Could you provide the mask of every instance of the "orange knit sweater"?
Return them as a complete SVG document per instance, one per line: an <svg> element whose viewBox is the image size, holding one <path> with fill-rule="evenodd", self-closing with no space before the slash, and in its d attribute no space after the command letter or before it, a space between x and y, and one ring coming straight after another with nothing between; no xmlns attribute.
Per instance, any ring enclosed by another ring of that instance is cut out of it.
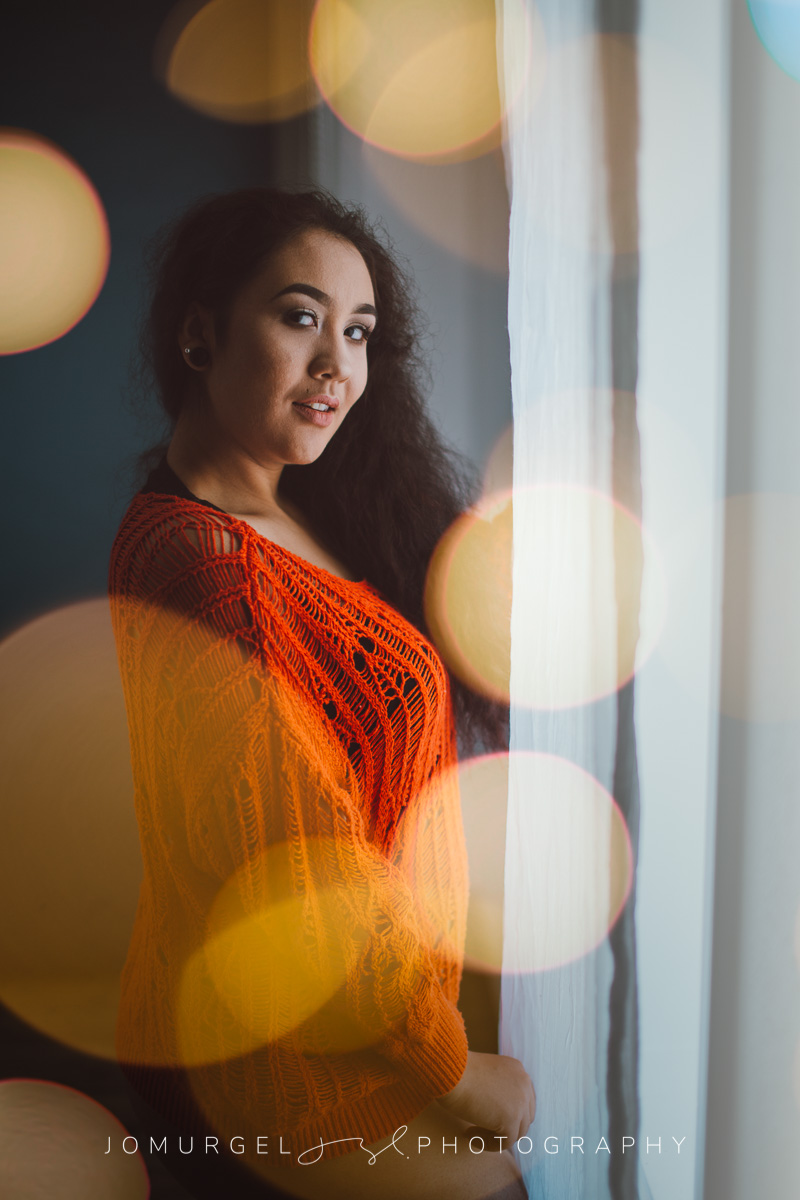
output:
<svg viewBox="0 0 800 1200"><path fill-rule="evenodd" d="M117 1053L133 1078L153 1067L180 1068L190 1106L149 1096L181 1129L192 1104L221 1136L273 1135L294 1156L320 1141L362 1137L366 1144L391 1133L456 1084L466 1065L467 1040L457 1006L467 901L466 859L455 770L455 742L446 672L432 646L367 583L342 580L262 537L246 523L180 496L140 493L130 505L113 546L110 574L111 608L127 708L144 877L122 985ZM344 1153L359 1148L354 1141L332 1149Z"/></svg>

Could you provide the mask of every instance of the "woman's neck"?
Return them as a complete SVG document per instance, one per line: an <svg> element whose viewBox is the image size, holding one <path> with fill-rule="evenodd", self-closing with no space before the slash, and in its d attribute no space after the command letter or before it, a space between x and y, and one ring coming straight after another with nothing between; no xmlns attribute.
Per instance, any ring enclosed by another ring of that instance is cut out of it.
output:
<svg viewBox="0 0 800 1200"><path fill-rule="evenodd" d="M183 413L179 417L167 451L167 462L178 477L198 497L244 519L252 517L269 518L286 513L286 506L278 499L278 485L284 464L266 465L259 463L242 448L214 431L205 427L206 423L199 414Z"/></svg>
<svg viewBox="0 0 800 1200"><path fill-rule="evenodd" d="M345 579L355 578L345 566L320 543L302 512L282 497L279 501L277 490L283 464L277 464L274 469L256 462L238 447L219 437L216 444L200 433L192 420L179 420L167 451L167 462L178 477L193 494L252 526L258 533L307 561Z"/></svg>

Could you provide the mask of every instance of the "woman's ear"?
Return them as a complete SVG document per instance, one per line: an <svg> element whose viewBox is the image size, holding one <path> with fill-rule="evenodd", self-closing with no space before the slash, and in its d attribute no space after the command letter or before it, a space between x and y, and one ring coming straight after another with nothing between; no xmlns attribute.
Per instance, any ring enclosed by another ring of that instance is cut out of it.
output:
<svg viewBox="0 0 800 1200"><path fill-rule="evenodd" d="M189 307L179 330L178 339L179 349L182 357L192 368L200 370L205 369L212 360L215 342L213 318L209 310L194 301Z"/></svg>

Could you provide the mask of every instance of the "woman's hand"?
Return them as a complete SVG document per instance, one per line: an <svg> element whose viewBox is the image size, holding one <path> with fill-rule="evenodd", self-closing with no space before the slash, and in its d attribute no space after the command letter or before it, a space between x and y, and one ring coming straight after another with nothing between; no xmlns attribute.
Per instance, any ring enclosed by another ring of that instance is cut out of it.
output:
<svg viewBox="0 0 800 1200"><path fill-rule="evenodd" d="M508 1138L512 1143L525 1134L534 1119L536 1104L535 1091L529 1075L518 1060L509 1056L469 1051L464 1074L451 1091L439 1098L438 1102L457 1116L473 1125Z"/></svg>

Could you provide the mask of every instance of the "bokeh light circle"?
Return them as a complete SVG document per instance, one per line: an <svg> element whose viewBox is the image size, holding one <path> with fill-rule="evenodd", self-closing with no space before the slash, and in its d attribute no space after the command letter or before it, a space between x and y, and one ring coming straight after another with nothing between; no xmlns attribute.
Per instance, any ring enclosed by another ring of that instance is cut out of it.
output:
<svg viewBox="0 0 800 1200"><path fill-rule="evenodd" d="M110 250L107 220L100 199L86 175L63 151L38 135L21 130L0 128L0 354L13 354L36 348L60 338L77 324L95 302L107 273Z"/></svg>
<svg viewBox="0 0 800 1200"><path fill-rule="evenodd" d="M222 887L209 912L204 943L188 958L182 974L177 1004L178 1052L180 1064L190 1067L247 1055L262 1046L288 1036L327 1004L357 967L358 955L369 938L356 894L340 886L322 887L311 896L297 892L292 883L294 848L286 842L271 846L245 865ZM316 878L324 878L336 870L340 847L323 839L310 839L305 848L304 868ZM325 1031L325 1050L331 1053L353 1048L354 1030L335 1023ZM309 945L310 915L315 929L327 931L327 942ZM267 881L268 898L252 900L260 881Z"/></svg>
<svg viewBox="0 0 800 1200"><path fill-rule="evenodd" d="M462 162L448 163L432 163L411 161L385 152L365 142L363 149L363 159L370 173L379 185L386 199L409 223L447 251L472 264L498 274L506 274L508 270L509 205L501 150Z"/></svg>
<svg viewBox="0 0 800 1200"><path fill-rule="evenodd" d="M430 562L425 591L425 612L430 633L447 664L470 688L507 703L511 694L511 632L512 554L516 538L519 604L525 604L515 628L514 701L530 708L559 709L590 702L623 686L648 658L659 637L666 610L666 582L658 550L644 528L628 510L603 493L572 485L549 484L485 498L476 508L458 518L441 539Z"/></svg>
<svg viewBox="0 0 800 1200"><path fill-rule="evenodd" d="M497 32L494 0L378 0L318 0L311 27L310 56L315 79L328 104L345 125L367 141L401 157L448 161L480 155L500 143L503 112L497 74ZM540 69L541 31L537 21L531 19L522 0L507 7L505 19L513 24L514 37L508 40L519 46L527 70Z"/></svg>
<svg viewBox="0 0 800 1200"><path fill-rule="evenodd" d="M150 1194L148 1174L141 1153L130 1139L122 1149L123 1139L130 1138L124 1126L103 1106L77 1090L47 1081L28 1079L7 1079L0 1082L0 1195L11 1200L121 1200L147 1200Z"/></svg>
<svg viewBox="0 0 800 1200"><path fill-rule="evenodd" d="M800 80L800 6L796 0L746 0L753 26L757 35L766 51L779 67L795 80Z"/></svg>
<svg viewBox="0 0 800 1200"><path fill-rule="evenodd" d="M107 600L103 598L74 604L34 620L0 643L0 775L3 781L4 838L0 839L0 906L7 916L0 931L0 1000L23 1019L50 1036L85 1052L113 1057L120 971L126 956L141 876L141 862L134 810L127 723Z"/></svg>
<svg viewBox="0 0 800 1200"><path fill-rule="evenodd" d="M225 121L248 124L282 121L307 111L320 100L308 59L308 38L314 0L210 0L187 17L185 5L178 5L162 28L156 51L156 73L163 79L169 91L188 106L204 114Z"/></svg>
<svg viewBox="0 0 800 1200"><path fill-rule="evenodd" d="M494 495L510 493L513 487L513 450L514 430L513 423L509 423L496 439L488 456L484 470L482 492L484 499L490 499Z"/></svg>
<svg viewBox="0 0 800 1200"><path fill-rule="evenodd" d="M633 874L632 852L626 822L612 796L592 776L565 759L542 753L516 752L482 756L463 762L458 768L470 880L470 893L465 948L465 966L488 973L528 973L551 969L575 960L595 949L613 927L629 895ZM420 887L417 901L429 922L446 936L443 914L436 911L436 899ZM508 880L514 900L513 913L504 920L505 892ZM423 814L430 801L424 792L417 805ZM509 787L514 800L509 809Z"/></svg>

